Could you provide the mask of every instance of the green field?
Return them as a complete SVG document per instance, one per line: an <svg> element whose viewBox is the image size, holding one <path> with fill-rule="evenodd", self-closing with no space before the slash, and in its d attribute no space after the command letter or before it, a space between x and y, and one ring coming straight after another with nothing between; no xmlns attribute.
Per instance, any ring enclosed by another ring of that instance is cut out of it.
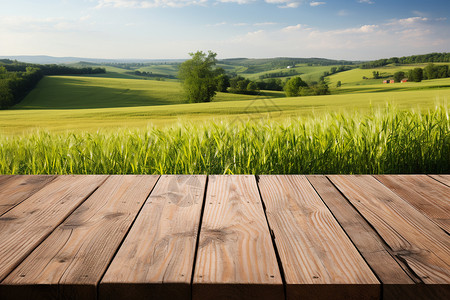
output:
<svg viewBox="0 0 450 300"><path fill-rule="evenodd" d="M222 174L301 174L404 173L448 173L450 169L450 126L447 105L441 105L428 112L396 110L391 107L364 112L325 113L319 116L279 121L233 122L193 124L189 122L162 129L152 127L128 130L122 128L113 132L101 131L91 133L78 130L72 133L56 133L40 132L10 137L0 135L0 174Z"/></svg>
<svg viewBox="0 0 450 300"><path fill-rule="evenodd" d="M219 93L212 103L182 104L182 93L180 83L143 80L118 79L72 76L45 77L39 84L20 104L9 110L0 111L0 131L5 134L18 134L40 129L56 132L85 130L91 132L101 129L115 130L117 128L144 128L149 125L166 126L182 121L200 122L214 120L242 121L266 118L280 120L299 116L318 115L330 111L366 111L371 107L384 107L387 102L396 105L399 109L422 108L431 108L437 103L445 103L450 95L450 79L441 79L412 83L393 85L353 86L346 94L289 98L275 98L283 95L279 92L266 92L265 96L254 96ZM395 91L395 86L402 87Z"/></svg>
<svg viewBox="0 0 450 300"><path fill-rule="evenodd" d="M418 67L423 68L427 66L427 64L415 64L413 65L403 65L397 66L389 65L384 67L369 69L362 69L358 68L335 74L327 77L331 86L334 87L338 81L341 81L342 86L344 87L347 85L353 86L354 85L363 85L382 84L384 79L373 79L373 71L379 72L381 77L391 77L395 72L402 71L406 73L410 70ZM435 65L447 64L449 63L435 63ZM363 79L363 77L370 78L368 79Z"/></svg>
<svg viewBox="0 0 450 300"><path fill-rule="evenodd" d="M448 99L450 95L450 78L386 85L370 79L360 83L361 73L371 75L372 70L353 69L330 77L332 95L285 98L283 92L264 91L258 96L218 93L213 102L184 104L181 84L176 81L143 80L118 68L108 67L108 73L91 76L46 76L23 101L11 109L0 111L0 174L112 174L195 173L272 174L297 173L450 173L450 128ZM331 67L305 67L303 76L318 75ZM334 89L331 85L336 78L348 80L342 87ZM395 72L399 68L385 67L382 72ZM235 69L245 72L244 67L230 66ZM260 76L258 71L251 76Z"/></svg>

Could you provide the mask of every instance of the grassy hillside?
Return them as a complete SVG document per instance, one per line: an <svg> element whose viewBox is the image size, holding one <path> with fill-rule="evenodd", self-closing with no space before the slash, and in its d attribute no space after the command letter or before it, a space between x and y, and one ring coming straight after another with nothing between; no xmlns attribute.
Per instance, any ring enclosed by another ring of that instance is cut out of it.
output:
<svg viewBox="0 0 450 300"><path fill-rule="evenodd" d="M378 84L382 83L383 79L373 79L373 71L378 71L382 77L388 77L392 76L395 72L400 71L406 72L417 67L423 68L428 64L414 64L412 65L402 65L396 66L390 65L383 67L371 69L362 69L358 68L335 74L327 77L330 83L330 86L334 87L338 81L341 81L342 86L349 85L365 85ZM447 63L434 63L437 65ZM364 76L371 79L363 79Z"/></svg>
<svg viewBox="0 0 450 300"><path fill-rule="evenodd" d="M226 94L220 94L218 98L247 99L235 101L188 104L173 104L178 100L174 97L178 88L173 83L148 81L130 81L129 85L152 83L155 90L154 94L142 89L135 91L139 95L149 95L138 100L136 95L128 98L127 103L132 105L125 108L119 100L124 96L119 94L127 88L120 85L125 81L117 79L111 88L93 87L93 89L102 92L107 92L110 96L116 93L116 98L100 97L87 98L92 87L80 87L85 92L77 92L76 85L72 86L74 95L65 107L56 109L52 89L47 90L42 88L35 90L21 105L12 110L0 111L0 132L8 134L17 134L37 129L43 129L55 132L85 130L93 133L99 129L113 130L120 127L131 128L144 128L149 125L166 126L181 121L201 122L214 120L218 121L227 120L232 122L268 118L276 120L315 114L320 115L331 110L335 112L342 111L366 111L373 107L384 107L387 101L402 109L435 107L436 102L444 102L450 98L450 88L429 88L424 90L377 92L355 92L351 94L285 98L251 100L250 96ZM426 82L431 85L435 82L450 85L450 78ZM61 77L54 77L47 80L56 80ZM72 80L81 79L77 76L75 79L63 78ZM19 109L27 107L36 109ZM164 102L166 105L155 105ZM160 98L156 98L156 94L160 94ZM175 101L168 105L167 101Z"/></svg>
<svg viewBox="0 0 450 300"><path fill-rule="evenodd" d="M32 92L20 103L13 108L16 109L64 109L128 107L145 106L166 105L183 103L183 98L181 85L176 82L172 82L148 80L140 80L109 78L83 77L79 76L51 76L44 78ZM261 98L261 96L241 95L222 93L218 93L213 101L219 101L248 100Z"/></svg>

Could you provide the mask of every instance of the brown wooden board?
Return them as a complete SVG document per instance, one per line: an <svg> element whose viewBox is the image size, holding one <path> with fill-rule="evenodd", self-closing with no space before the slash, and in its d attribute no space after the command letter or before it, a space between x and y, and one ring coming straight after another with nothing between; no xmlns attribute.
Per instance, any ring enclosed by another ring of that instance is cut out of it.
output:
<svg viewBox="0 0 450 300"><path fill-rule="evenodd" d="M211 175L209 179L199 240L198 250L193 280L193 299L284 299L282 280L266 219L264 213L255 178L249 175L235 175L219 176Z"/></svg>
<svg viewBox="0 0 450 300"><path fill-rule="evenodd" d="M448 235L434 223L408 203L370 175L351 175L345 176L332 175L327 176L377 232L384 241L392 250L393 255L404 262L424 283L434 285L434 291L438 294L435 298L449 299L450 295L450 240Z"/></svg>
<svg viewBox="0 0 450 300"><path fill-rule="evenodd" d="M99 186L102 184L107 177L98 175L86 175L82 176L61 176L57 178L33 195L0 217L0 281L2 280L68 216Z"/></svg>
<svg viewBox="0 0 450 300"><path fill-rule="evenodd" d="M261 176L258 184L260 189L270 227L273 232L275 241L283 267L286 284L287 299L379 299L381 290L379 282L371 270L328 209L317 194L304 175L285 175L271 176Z"/></svg>
<svg viewBox="0 0 450 300"><path fill-rule="evenodd" d="M450 187L450 175L445 174L447 175L441 174L443 175L429 175L429 176L438 181Z"/></svg>
<svg viewBox="0 0 450 300"><path fill-rule="evenodd" d="M0 180L0 216L1 216L14 207L35 193L53 180L57 176L45 175L18 175L10 176L4 175L0 177L4 180Z"/></svg>
<svg viewBox="0 0 450 300"><path fill-rule="evenodd" d="M157 181L158 176L122 175L115 175L108 178L105 183L76 210L32 253L2 282L3 298L8 299L15 299L19 297L23 299L50 299L54 298L65 299L97 299L97 285L140 209Z"/></svg>
<svg viewBox="0 0 450 300"><path fill-rule="evenodd" d="M439 226L448 233L450 233L450 187L447 186L433 179L426 175L376 175L375 178L412 205L418 210L435 222Z"/></svg>
<svg viewBox="0 0 450 300"><path fill-rule="evenodd" d="M108 300L119 299L191 299L191 289L190 285L200 219L206 182L206 175L163 175L160 179L141 211L128 235L102 280L99 290L99 298Z"/></svg>
<svg viewBox="0 0 450 300"><path fill-rule="evenodd" d="M387 300L406 299L429 299L431 295L429 294L424 285L415 285L415 281L421 282L420 278L415 278L414 274L400 261L390 254L390 249L379 236L377 233L341 194L325 176L321 175L307 175L308 179L324 202L355 245L368 264L383 284L383 299Z"/></svg>

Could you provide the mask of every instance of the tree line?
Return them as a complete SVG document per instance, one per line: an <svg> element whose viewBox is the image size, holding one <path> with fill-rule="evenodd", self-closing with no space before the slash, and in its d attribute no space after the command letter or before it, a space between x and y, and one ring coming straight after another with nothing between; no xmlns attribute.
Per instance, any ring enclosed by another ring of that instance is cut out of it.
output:
<svg viewBox="0 0 450 300"><path fill-rule="evenodd" d="M394 57L387 59L382 59L366 62L360 65L360 68L367 69L381 67L385 66L389 64L415 64L422 63L445 62L450 62L450 53L444 53L432 53L421 55L416 55L400 57Z"/></svg>
<svg viewBox="0 0 450 300"><path fill-rule="evenodd" d="M0 109L5 109L14 105L20 102L37 84L43 76L43 74L41 70L37 68L28 67L25 72L8 72L4 66L0 66Z"/></svg>
<svg viewBox="0 0 450 300"><path fill-rule="evenodd" d="M20 102L38 83L45 75L69 75L105 73L107 71L103 68L76 68L58 65L48 65L30 64L9 60L0 60L0 109L6 109Z"/></svg>
<svg viewBox="0 0 450 300"><path fill-rule="evenodd" d="M393 77L394 81L399 82L404 78L408 78L409 81L417 82L421 82L423 80L443 78L447 78L450 77L450 71L448 65L436 65L430 62L426 67L422 68L418 67L413 69L406 72L400 71L394 73Z"/></svg>

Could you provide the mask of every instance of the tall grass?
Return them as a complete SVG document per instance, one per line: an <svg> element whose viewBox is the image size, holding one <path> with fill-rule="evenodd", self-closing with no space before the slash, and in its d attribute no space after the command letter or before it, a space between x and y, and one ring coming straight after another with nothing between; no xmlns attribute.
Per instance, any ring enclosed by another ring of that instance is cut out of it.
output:
<svg viewBox="0 0 450 300"><path fill-rule="evenodd" d="M165 129L150 128L146 130L123 130L113 133L100 132L94 133L68 133L60 134L44 132L12 137L0 136L0 174L206 174L286 174L299 173L303 174L322 173L348 174L407 173L450 173L450 125L447 105L439 105L425 112L413 111L401 111L390 107L374 110L367 114L351 113L330 113L314 118L307 118L277 122L273 121L196 124L181 124Z"/></svg>

